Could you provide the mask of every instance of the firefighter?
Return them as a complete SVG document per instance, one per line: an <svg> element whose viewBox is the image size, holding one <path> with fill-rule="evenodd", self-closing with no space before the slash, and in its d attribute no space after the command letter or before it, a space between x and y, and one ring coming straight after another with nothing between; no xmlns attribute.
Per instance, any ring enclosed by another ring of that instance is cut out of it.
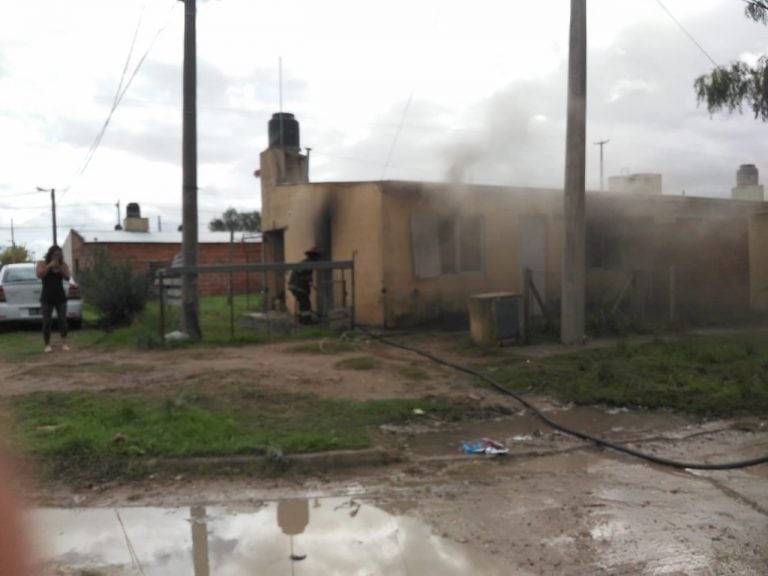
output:
<svg viewBox="0 0 768 576"><path fill-rule="evenodd" d="M308 324L313 323L313 318L310 295L313 282L313 271L306 269L298 269L293 270L289 278L289 289L297 301L298 309L299 322L303 324ZM320 260L321 253L314 245L305 252L305 259L301 262L315 262Z"/></svg>

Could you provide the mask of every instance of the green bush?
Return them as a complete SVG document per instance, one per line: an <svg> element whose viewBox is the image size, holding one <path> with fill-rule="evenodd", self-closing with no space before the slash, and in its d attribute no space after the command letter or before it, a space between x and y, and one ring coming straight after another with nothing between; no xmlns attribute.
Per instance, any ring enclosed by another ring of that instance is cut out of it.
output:
<svg viewBox="0 0 768 576"><path fill-rule="evenodd" d="M98 313L100 326L109 329L130 324L136 315L144 310L148 296L148 284L145 276L135 273L129 262L121 260L114 260L103 250L96 255L93 266L81 273L79 282L84 298Z"/></svg>

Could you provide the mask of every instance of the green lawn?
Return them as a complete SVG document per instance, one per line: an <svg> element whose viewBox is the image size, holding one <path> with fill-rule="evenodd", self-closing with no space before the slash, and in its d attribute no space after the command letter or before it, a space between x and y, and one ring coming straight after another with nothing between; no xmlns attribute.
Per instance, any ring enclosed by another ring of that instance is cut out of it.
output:
<svg viewBox="0 0 768 576"><path fill-rule="evenodd" d="M519 392L534 391L581 404L602 404L633 407L664 408L700 415L727 415L739 412L768 415L768 331L727 335L686 337L633 345L622 341L613 347L583 351L526 361L520 358L492 358L484 363L475 365L496 380Z"/></svg>
<svg viewBox="0 0 768 576"><path fill-rule="evenodd" d="M166 340L165 347L209 346L241 344L253 344L277 340L277 336L266 336L238 323L238 317L248 311L260 311L260 296L254 294L248 298L244 295L236 295L234 299L234 330L230 333L231 326L230 311L226 295L200 298L200 323L203 339L199 342ZM107 331L95 328L96 315L86 307L84 314L84 328L70 331L70 339L79 348L97 348L106 350L159 348L163 346L160 334L160 319L158 302L152 300L130 326ZM42 353L42 338L39 327L32 326L0 331L0 360L11 361L21 361ZM168 307L166 311L166 334L180 328L178 308ZM294 336L302 339L328 335L327 331L316 327L302 330ZM57 343L58 335L54 332L53 343Z"/></svg>
<svg viewBox="0 0 768 576"><path fill-rule="evenodd" d="M110 391L94 392L44 392L15 397L7 402L14 421L14 442L23 453L41 457L54 474L77 479L130 475L130 468L136 461L153 457L220 456L224 455L307 452L364 448L372 445L371 428L386 423L402 423L414 417L414 408L420 408L432 416L444 419L459 419L466 408L462 403L434 398L374 400L363 402L260 390L251 386L234 385L209 394L196 385L179 391L153 395L139 392Z"/></svg>

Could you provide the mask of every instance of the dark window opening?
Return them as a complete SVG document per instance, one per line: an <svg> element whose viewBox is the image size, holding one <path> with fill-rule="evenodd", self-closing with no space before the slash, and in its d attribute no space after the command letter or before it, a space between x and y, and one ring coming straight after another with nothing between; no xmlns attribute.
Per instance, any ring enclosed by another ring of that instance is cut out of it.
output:
<svg viewBox="0 0 768 576"><path fill-rule="evenodd" d="M587 267L592 268L615 269L622 267L620 246L622 240L620 231L615 228L606 222L590 222L586 228L586 253Z"/></svg>
<svg viewBox="0 0 768 576"><path fill-rule="evenodd" d="M448 218L427 214L414 214L411 218L411 238L415 277L426 278L465 272L481 272L484 267L483 259L484 253L484 228L482 216L463 216L459 218Z"/></svg>
<svg viewBox="0 0 768 576"><path fill-rule="evenodd" d="M459 235L459 264L461 272L481 272L483 268L483 220L481 216L469 216L460 218Z"/></svg>
<svg viewBox="0 0 768 576"><path fill-rule="evenodd" d="M440 266L441 274L446 274L455 273L457 268L456 263L456 230L455 222L451 219L440 219L438 226L438 241L440 249Z"/></svg>

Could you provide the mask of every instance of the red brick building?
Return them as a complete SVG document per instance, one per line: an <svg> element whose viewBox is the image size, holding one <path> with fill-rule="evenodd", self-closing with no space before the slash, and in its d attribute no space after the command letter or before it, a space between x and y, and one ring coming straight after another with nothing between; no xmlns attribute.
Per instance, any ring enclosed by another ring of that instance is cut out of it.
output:
<svg viewBox="0 0 768 576"><path fill-rule="evenodd" d="M130 262L136 271L152 277L157 269L170 266L172 259L181 252L182 233L178 231L156 232L133 230L127 224L124 230L115 230L98 232L70 230L63 246L65 260L70 263L75 277L90 266L98 252L104 250L111 258ZM199 233L199 244L198 261L199 265L238 263L260 263L262 246L261 235L257 233L235 233L234 241L230 243L230 232L206 232ZM227 295L229 275L206 273L199 276L200 294L205 295ZM253 293L261 290L262 277L260 273L233 273L232 278L234 292L240 294L248 292Z"/></svg>

